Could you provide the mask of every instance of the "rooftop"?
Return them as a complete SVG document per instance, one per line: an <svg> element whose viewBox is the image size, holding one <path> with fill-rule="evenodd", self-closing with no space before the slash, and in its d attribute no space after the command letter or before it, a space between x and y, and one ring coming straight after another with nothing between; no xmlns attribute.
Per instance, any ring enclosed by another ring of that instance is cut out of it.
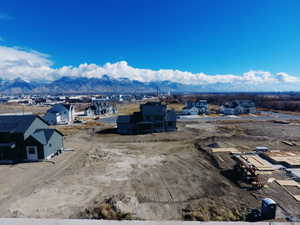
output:
<svg viewBox="0 0 300 225"><path fill-rule="evenodd" d="M35 115L7 115L5 116L1 115L0 118L0 132L22 133L24 133L29 127L32 123L37 117L41 119L39 116Z"/></svg>

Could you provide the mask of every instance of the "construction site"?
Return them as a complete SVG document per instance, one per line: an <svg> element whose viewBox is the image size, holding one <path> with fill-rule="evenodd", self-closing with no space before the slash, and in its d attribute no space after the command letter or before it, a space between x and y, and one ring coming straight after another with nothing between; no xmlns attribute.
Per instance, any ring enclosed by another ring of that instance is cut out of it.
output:
<svg viewBox="0 0 300 225"><path fill-rule="evenodd" d="M300 121L286 121L282 123L271 121L259 121L219 120L217 121L177 121L177 131L172 132L137 135L118 135L114 124L91 122L69 126L57 126L56 128L65 135L65 148L70 150L48 161L32 163L22 163L11 165L0 165L0 176L5 182L0 183L0 217L61 218L104 219L180 220L221 221L255 221L268 219L264 216L262 204L263 201L277 206L276 211L268 220L275 221L298 221L300 216L299 155Z"/></svg>

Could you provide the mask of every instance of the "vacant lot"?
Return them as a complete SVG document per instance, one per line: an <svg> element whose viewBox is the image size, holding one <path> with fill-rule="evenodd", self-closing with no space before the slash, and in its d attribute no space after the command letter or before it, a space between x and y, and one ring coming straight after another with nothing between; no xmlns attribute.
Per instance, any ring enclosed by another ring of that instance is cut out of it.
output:
<svg viewBox="0 0 300 225"><path fill-rule="evenodd" d="M12 103L10 104L0 104L0 114L11 113L30 113L39 114L41 115L45 113L49 107L43 106L35 106L21 105L16 103Z"/></svg>
<svg viewBox="0 0 300 225"><path fill-rule="evenodd" d="M285 145L280 141L288 139L297 140L300 136L300 124L276 124L272 122L238 122L222 124L214 122L197 122L179 122L178 132L129 136L115 134L113 129L107 125L99 124L92 124L75 128L65 137L65 147L74 151L68 151L48 162L28 163L12 165L0 165L0 216L6 217L85 218L98 217L91 215L91 211L107 199L114 199L117 208L140 219L159 220L178 220L195 218L201 220L239 220L247 209L260 206L260 197L273 197L272 193L280 193L280 187L273 192L269 189L257 191L250 191L242 189L227 176L223 172L231 167L232 163L228 156L213 156L207 151L208 147L213 144L222 147L235 147L248 151L259 145L267 146L271 148L282 149L299 148ZM300 215L300 205L294 201L286 201L278 196L278 201L282 201L294 215Z"/></svg>

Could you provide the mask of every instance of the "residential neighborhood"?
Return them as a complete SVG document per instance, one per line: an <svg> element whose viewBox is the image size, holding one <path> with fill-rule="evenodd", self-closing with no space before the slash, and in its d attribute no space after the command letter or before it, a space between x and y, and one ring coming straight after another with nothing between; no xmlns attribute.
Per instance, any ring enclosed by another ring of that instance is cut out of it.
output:
<svg viewBox="0 0 300 225"><path fill-rule="evenodd" d="M1 96L15 101L2 101L0 108L0 170L6 171L10 165L15 165L12 173L18 175L18 169L26 165L26 176L38 176L33 172L36 166L52 180L58 180L54 185L55 190L48 195L49 182L42 177L44 192L37 190L37 194L43 196L43 203L38 200L32 206L23 201L9 207L23 214L37 216L42 214L34 208L42 206L47 201L47 209L52 210L48 215L60 215L61 211L50 204L60 189L58 202L67 210L74 204L64 199L75 191L76 196L71 197L79 208L71 212L79 213L85 218L103 218L97 208L107 204L114 208L118 204L123 204L132 210L133 205L138 205L151 212L151 216L144 217L144 211L129 215L148 219L165 218L165 214L160 211L164 204L158 203L148 208L146 203L123 191L118 195L127 182L134 182L133 186L127 187L131 191L137 190L142 199L161 199L176 208L175 214L171 209L166 211L170 218L179 219L196 218L193 213L203 204L201 199L196 201L192 208L178 200L197 196L200 192L206 192L208 185L213 193L208 195L213 199L220 190L218 181L226 183L224 187L227 194L222 194L223 201L214 210L222 207L227 210L238 210L237 216L229 218L240 220L245 203L250 204L245 215L247 221L282 218L287 215L286 210L292 219L296 218L299 192L292 188L299 183L299 162L298 145L295 121L300 121L300 116L279 112L271 112L266 108L261 108L263 100L272 96L263 95L259 101L237 95L225 98L221 95L187 95L173 96L162 93L156 96L146 95L138 101L134 95L126 95L128 100L117 101L117 95L111 96L106 94L69 96ZM101 206L87 201L83 205L87 208L81 209L82 198L90 197L95 200L100 192L93 193L95 185L100 188ZM226 208L225 203L230 199L236 199L236 192L240 195L234 209ZM116 188L109 192L106 188L108 177ZM149 181L158 194L148 191ZM278 191L286 200L280 199L272 190ZM0 214L12 215L0 208ZM23 199L27 196L23 192L18 198ZM211 220L217 218L212 214L208 214ZM253 195L258 195L261 201L256 199ZM203 183L207 177L212 178ZM168 190L161 193L157 190ZM110 196L108 201L103 197ZM228 177L226 171L231 171ZM9 180L7 185L14 181Z"/></svg>
<svg viewBox="0 0 300 225"><path fill-rule="evenodd" d="M44 0L2 0L0 9L0 225L263 225L300 225L300 0Z"/></svg>

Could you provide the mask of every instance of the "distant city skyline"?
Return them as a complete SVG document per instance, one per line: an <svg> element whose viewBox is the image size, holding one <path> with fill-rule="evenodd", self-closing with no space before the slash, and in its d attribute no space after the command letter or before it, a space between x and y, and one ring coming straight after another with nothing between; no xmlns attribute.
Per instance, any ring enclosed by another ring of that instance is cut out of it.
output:
<svg viewBox="0 0 300 225"><path fill-rule="evenodd" d="M65 76L100 77L105 73L115 78L124 77L141 81L166 80L188 84L237 83L252 83L260 88L265 84L267 88L276 84L280 90L280 84L293 90L300 85L300 67L298 66L300 58L300 37L298 33L300 22L300 2L295 0L247 0L243 1L229 0L201 0L181 1L135 0L71 1L63 1L12 0L2 3L0 13L0 79L11 79L19 77L25 80L53 80Z"/></svg>

